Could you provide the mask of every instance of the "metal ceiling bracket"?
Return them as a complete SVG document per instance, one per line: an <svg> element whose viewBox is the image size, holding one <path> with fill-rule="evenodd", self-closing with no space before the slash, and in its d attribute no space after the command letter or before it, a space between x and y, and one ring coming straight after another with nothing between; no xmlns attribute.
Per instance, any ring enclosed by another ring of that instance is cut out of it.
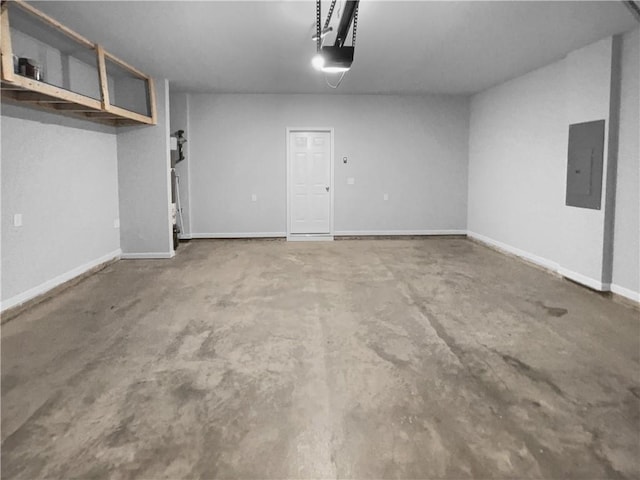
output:
<svg viewBox="0 0 640 480"><path fill-rule="evenodd" d="M623 2L628 9L629 9L636 19L636 20L640 22L640 3L639 1L629 0L623 0Z"/></svg>

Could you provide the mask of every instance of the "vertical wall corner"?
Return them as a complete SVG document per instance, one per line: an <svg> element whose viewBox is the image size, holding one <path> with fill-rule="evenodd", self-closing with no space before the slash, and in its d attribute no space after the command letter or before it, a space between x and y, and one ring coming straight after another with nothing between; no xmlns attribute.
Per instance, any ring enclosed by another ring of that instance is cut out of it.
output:
<svg viewBox="0 0 640 480"><path fill-rule="evenodd" d="M604 215L603 246L602 282L606 284L612 284L614 249L615 211L619 139L622 71L622 35L617 35L612 38L611 53L611 74L609 104L609 120L607 132L608 142L605 182Z"/></svg>
<svg viewBox="0 0 640 480"><path fill-rule="evenodd" d="M174 255L172 237L170 194L169 109L168 80L156 80L157 106L157 124L152 126L122 127L117 132L118 177L119 189L121 245L124 258L169 258Z"/></svg>

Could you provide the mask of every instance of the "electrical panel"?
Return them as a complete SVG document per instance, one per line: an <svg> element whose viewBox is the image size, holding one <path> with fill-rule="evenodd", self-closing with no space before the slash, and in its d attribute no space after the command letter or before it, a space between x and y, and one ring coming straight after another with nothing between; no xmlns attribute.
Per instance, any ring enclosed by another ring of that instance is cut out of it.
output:
<svg viewBox="0 0 640 480"><path fill-rule="evenodd" d="M599 210L601 206L605 125L604 120L569 125L569 137L567 171L566 200L567 206L595 209Z"/></svg>

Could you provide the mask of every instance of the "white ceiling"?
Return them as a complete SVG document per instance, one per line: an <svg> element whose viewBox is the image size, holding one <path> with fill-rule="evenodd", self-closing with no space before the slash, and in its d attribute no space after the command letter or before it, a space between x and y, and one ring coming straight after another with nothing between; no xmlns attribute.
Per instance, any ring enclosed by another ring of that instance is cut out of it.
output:
<svg viewBox="0 0 640 480"><path fill-rule="evenodd" d="M361 0L354 65L336 93L430 93L467 94L477 92L559 59L571 51L607 36L627 31L639 24L622 2L557 1L463 2L410 2ZM325 93L331 91L321 74L312 69L310 61L316 49L311 37L315 30L315 1L215 1L211 2L105 1L46 1L30 3L154 77L168 78L178 91L253 93ZM331 1L323 0L323 13Z"/></svg>

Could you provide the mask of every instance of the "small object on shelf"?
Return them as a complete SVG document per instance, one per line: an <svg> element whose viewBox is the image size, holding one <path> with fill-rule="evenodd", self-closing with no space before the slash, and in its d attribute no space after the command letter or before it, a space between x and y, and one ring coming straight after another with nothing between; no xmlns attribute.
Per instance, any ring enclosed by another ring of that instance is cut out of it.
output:
<svg viewBox="0 0 640 480"><path fill-rule="evenodd" d="M43 81L43 77L42 68L35 60L23 57L19 58L19 74L33 79L39 81Z"/></svg>

